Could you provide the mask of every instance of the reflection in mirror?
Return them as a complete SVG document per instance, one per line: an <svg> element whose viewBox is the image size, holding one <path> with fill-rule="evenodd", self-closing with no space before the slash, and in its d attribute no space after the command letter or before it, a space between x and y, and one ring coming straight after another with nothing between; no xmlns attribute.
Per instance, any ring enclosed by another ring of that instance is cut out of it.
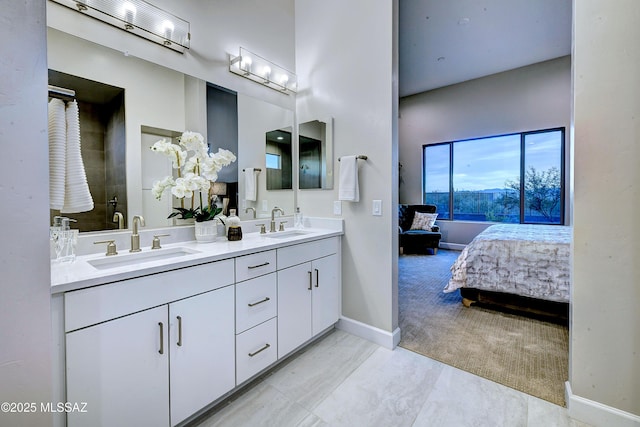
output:
<svg viewBox="0 0 640 427"><path fill-rule="evenodd" d="M284 210L285 215L292 215L294 207L294 191L290 190L267 190L266 151L265 135L274 130L284 130L291 134L294 122L294 114L292 110L251 97L242 94L238 94L238 169L245 172L239 174L239 209L238 216L243 220L252 219L255 211L256 218L270 218L271 210L276 206ZM249 192L245 191L252 186L247 186L248 179L255 180L255 191ZM260 172L249 173L249 169L260 170ZM289 150L291 150L291 140L289 135ZM292 166L289 167L292 172Z"/></svg>
<svg viewBox="0 0 640 427"><path fill-rule="evenodd" d="M292 189L292 146L291 142L292 136L292 127L285 128L266 132L266 166L267 174L266 176L267 182L266 186L267 190L273 190Z"/></svg>
<svg viewBox="0 0 640 427"><path fill-rule="evenodd" d="M91 211L66 214L54 209L50 210L51 221L55 215L67 216L77 221L72 226L82 232L126 228L127 204L125 158L125 148L124 89L49 69L49 84L56 86L74 90L79 112L80 128L81 153L90 193L94 202L94 207Z"/></svg>
<svg viewBox="0 0 640 427"><path fill-rule="evenodd" d="M238 156L238 117L237 96L236 92L207 82L206 90L207 132L207 140L210 152L216 153L220 148L228 150ZM212 191L217 197L216 206L223 208L223 215L229 215L229 209L238 209L238 162L233 162L218 173L217 185L213 186Z"/></svg>
<svg viewBox="0 0 640 427"><path fill-rule="evenodd" d="M331 120L321 121L315 120L299 124L299 178L299 189L329 189L333 188L333 176L332 171L333 167L331 135Z"/></svg>

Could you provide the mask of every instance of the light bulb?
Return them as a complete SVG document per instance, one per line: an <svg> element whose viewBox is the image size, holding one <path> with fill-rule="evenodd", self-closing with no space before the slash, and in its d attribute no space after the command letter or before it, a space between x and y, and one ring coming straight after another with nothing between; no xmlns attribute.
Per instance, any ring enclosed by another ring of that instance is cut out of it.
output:
<svg viewBox="0 0 640 427"><path fill-rule="evenodd" d="M173 22L172 22L168 20L164 20L161 25L161 30L164 35L166 39L170 40L175 27L174 26Z"/></svg>
<svg viewBox="0 0 640 427"><path fill-rule="evenodd" d="M263 67L263 71L262 75L263 75L265 79L269 80L271 72L271 69L269 65Z"/></svg>
<svg viewBox="0 0 640 427"><path fill-rule="evenodd" d="M242 56L240 64L240 69L241 69L247 72L250 72L250 70L252 62L252 58L248 56Z"/></svg>
<svg viewBox="0 0 640 427"><path fill-rule="evenodd" d="M287 83L289 79L289 76L285 74L284 74L280 76L279 81L280 85L284 87L286 87Z"/></svg>
<svg viewBox="0 0 640 427"><path fill-rule="evenodd" d="M130 2L125 2L122 7L122 13L124 17L124 21L129 24L132 24L134 19L137 12L137 7L136 9L135 5Z"/></svg>

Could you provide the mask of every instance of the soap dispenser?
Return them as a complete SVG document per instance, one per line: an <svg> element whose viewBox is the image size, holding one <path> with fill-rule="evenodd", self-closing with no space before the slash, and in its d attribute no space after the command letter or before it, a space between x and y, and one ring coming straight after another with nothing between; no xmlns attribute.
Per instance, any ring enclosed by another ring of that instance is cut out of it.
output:
<svg viewBox="0 0 640 427"><path fill-rule="evenodd" d="M241 223L240 219L236 214L236 209L230 209L230 214L227 218L227 237L229 241L237 241L242 239L242 232L240 224Z"/></svg>
<svg viewBox="0 0 640 427"><path fill-rule="evenodd" d="M297 228L303 228L304 226L303 215L299 207L296 207L296 210L294 214L294 227Z"/></svg>
<svg viewBox="0 0 640 427"><path fill-rule="evenodd" d="M75 222L77 220L65 217L55 216L53 220L53 224L50 230L50 236L56 256L56 260L59 262L74 262L76 256L75 251L77 243L79 229L70 229L70 223L71 221Z"/></svg>

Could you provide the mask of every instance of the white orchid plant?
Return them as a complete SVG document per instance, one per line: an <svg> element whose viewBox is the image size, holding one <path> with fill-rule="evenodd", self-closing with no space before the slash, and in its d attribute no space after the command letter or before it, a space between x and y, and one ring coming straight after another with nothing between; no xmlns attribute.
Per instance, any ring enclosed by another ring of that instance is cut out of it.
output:
<svg viewBox="0 0 640 427"><path fill-rule="evenodd" d="M172 195L181 200L181 207L174 208L177 212L170 213L169 218L177 216L183 219L193 218L199 222L212 220L223 210L218 208L209 194L211 183L217 180L219 171L236 160L236 156L231 151L220 148L217 153L210 153L202 135L196 132L185 131L181 136L177 145L170 140L162 139L153 144L151 150L167 156L172 162L173 168L177 170L177 179L172 175L168 176L161 180L155 182L152 188L152 192L156 199L161 200L163 193L169 189ZM184 198L191 198L191 208L185 208ZM194 208L196 191L198 192L200 205ZM207 202L204 204L203 192Z"/></svg>

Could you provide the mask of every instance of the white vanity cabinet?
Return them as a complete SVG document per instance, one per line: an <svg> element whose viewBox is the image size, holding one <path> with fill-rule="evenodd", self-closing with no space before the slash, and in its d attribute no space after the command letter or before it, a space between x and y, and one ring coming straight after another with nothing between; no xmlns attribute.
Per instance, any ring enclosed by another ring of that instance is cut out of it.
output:
<svg viewBox="0 0 640 427"><path fill-rule="evenodd" d="M55 401L86 403L86 412L56 413L55 426L82 426L174 426L184 422L276 363L336 323L340 316L341 278L340 237L335 235L302 242L277 242L264 236L239 253L224 253L224 257L197 261L147 272L115 273L100 280L69 288L74 282L66 283L64 291L54 292L52 307L56 354L54 362L65 375L55 383Z"/></svg>
<svg viewBox="0 0 640 427"><path fill-rule="evenodd" d="M66 415L68 427L145 425L169 426L169 371L167 313L166 307L158 307L66 334L67 402L86 402L86 412L71 412Z"/></svg>
<svg viewBox="0 0 640 427"><path fill-rule="evenodd" d="M337 322L340 315L340 276L339 241L337 237L278 249L278 358L285 356L313 337Z"/></svg>
<svg viewBox="0 0 640 427"><path fill-rule="evenodd" d="M234 303L234 290L232 285L169 304L170 393L171 424L175 425L198 411L235 387L234 368L235 364Z"/></svg>
<svg viewBox="0 0 640 427"><path fill-rule="evenodd" d="M133 279L65 294L66 362L67 401L87 402L87 413L68 413L67 426L89 426L140 425L167 426L179 423L235 387L235 359L233 259ZM135 313L120 317L123 305ZM119 300L120 304L105 303ZM147 299L140 293L148 292Z"/></svg>
<svg viewBox="0 0 640 427"><path fill-rule="evenodd" d="M236 378L237 384L241 384L277 361L277 285L276 264L276 250L270 250L236 258Z"/></svg>

